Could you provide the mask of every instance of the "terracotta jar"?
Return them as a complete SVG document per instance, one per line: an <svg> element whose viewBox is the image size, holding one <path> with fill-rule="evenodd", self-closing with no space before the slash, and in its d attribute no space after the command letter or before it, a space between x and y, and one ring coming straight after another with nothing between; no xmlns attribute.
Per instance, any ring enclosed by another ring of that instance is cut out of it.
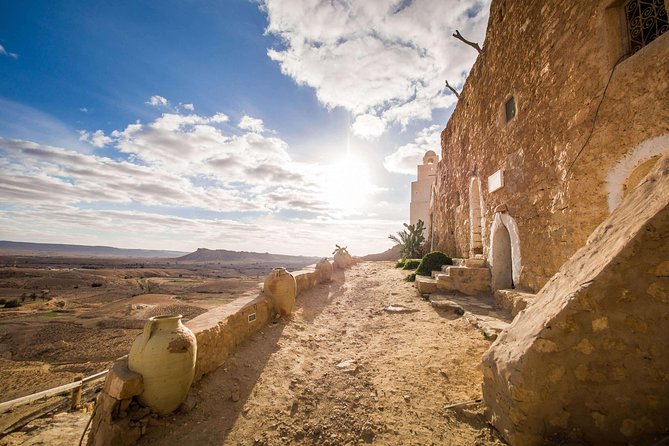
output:
<svg viewBox="0 0 669 446"><path fill-rule="evenodd" d="M333 268L331 263L325 258L324 258L317 263L315 268L318 273L319 281L324 282L330 281L333 272Z"/></svg>
<svg viewBox="0 0 669 446"><path fill-rule="evenodd" d="M276 268L266 277L264 284L264 292L271 297L275 312L282 316L288 315L291 313L295 303L297 287L295 278L284 268Z"/></svg>
<svg viewBox="0 0 669 446"><path fill-rule="evenodd" d="M128 363L129 369L142 375L144 388L143 392L139 397L139 401L159 414L166 414L176 410L185 399L192 383L194 375L197 350L195 335L181 323L182 315L152 316L145 324L143 333L136 338L129 353Z"/></svg>
<svg viewBox="0 0 669 446"><path fill-rule="evenodd" d="M334 263L336 267L340 269L344 269L352 265L352 257L346 252L336 252L334 255Z"/></svg>

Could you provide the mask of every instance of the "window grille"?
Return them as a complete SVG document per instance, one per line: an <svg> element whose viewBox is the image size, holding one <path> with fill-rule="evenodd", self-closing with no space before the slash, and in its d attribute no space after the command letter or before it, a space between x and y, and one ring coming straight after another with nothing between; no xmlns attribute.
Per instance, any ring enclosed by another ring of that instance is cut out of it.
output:
<svg viewBox="0 0 669 446"><path fill-rule="evenodd" d="M664 0L631 0L626 3L624 7L630 39L630 48L632 54L636 52L654 40L669 29L669 22L666 10L664 4Z"/></svg>

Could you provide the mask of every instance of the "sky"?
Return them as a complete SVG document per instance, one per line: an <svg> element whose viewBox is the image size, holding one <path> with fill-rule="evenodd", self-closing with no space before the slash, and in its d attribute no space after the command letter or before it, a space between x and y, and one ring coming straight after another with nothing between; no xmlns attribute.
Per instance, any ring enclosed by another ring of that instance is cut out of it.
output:
<svg viewBox="0 0 669 446"><path fill-rule="evenodd" d="M0 0L0 240L192 251L203 248L328 256L338 243L355 255L380 252L393 246L388 237L409 220L410 182L415 180L416 168L427 149L441 154L439 139L457 100L444 86L445 79L460 90L478 53L450 35L457 29L469 39L483 44L490 0L85 0Z"/></svg>

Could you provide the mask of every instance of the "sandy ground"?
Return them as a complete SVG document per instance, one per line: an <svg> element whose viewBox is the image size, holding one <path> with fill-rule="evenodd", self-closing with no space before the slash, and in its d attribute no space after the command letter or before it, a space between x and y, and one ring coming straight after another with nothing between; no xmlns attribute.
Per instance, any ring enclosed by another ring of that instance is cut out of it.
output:
<svg viewBox="0 0 669 446"><path fill-rule="evenodd" d="M464 319L452 313L434 309L419 297L413 285L402 281L407 272L393 269L390 263L368 262L336 274L332 283L316 287L300 296L293 316L268 326L239 348L226 364L193 386L188 403L190 410L156 420L141 441L141 445L344 445L363 444L394 445L503 445L496 433L485 423L480 403L448 408L451 404L480 398L482 376L479 369L480 359L490 343ZM406 306L407 312L393 313L385 310L392 305Z"/></svg>

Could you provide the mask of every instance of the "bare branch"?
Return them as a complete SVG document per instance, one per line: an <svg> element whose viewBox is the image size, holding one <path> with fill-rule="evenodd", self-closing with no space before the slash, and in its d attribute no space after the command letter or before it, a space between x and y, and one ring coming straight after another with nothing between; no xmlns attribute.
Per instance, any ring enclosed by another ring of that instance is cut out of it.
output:
<svg viewBox="0 0 669 446"><path fill-rule="evenodd" d="M456 30L456 31L453 35L456 39L461 40L461 41L477 50L479 54L483 51L482 50L478 43L472 42L466 39L462 36L458 30Z"/></svg>
<svg viewBox="0 0 669 446"><path fill-rule="evenodd" d="M460 98L460 94L449 84L447 80L445 82L446 89L447 87L458 99Z"/></svg>

